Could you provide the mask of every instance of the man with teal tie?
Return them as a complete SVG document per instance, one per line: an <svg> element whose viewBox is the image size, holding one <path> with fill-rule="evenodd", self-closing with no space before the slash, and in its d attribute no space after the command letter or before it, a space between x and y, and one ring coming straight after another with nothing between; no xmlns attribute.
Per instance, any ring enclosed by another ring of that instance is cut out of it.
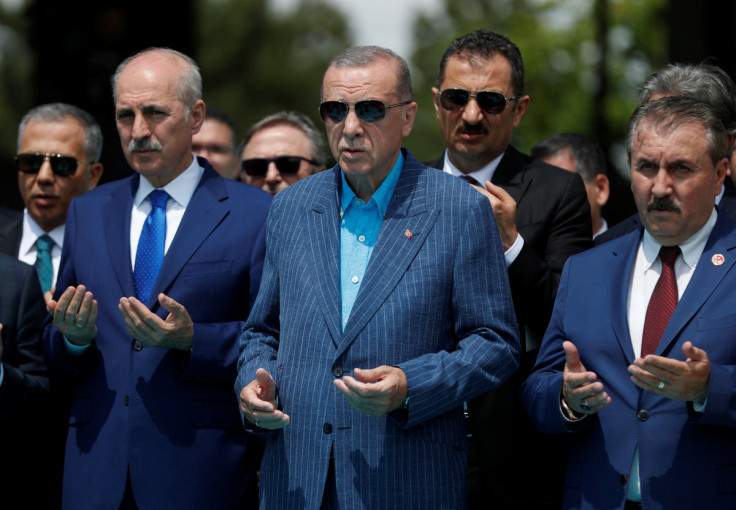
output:
<svg viewBox="0 0 736 510"><path fill-rule="evenodd" d="M103 140L100 127L92 116L78 107L62 103L53 103L37 106L26 113L19 125L18 150L15 158L20 192L25 208L22 216L0 225L0 252L6 253L36 267L43 291L50 298L50 292L55 282L61 256L67 212L72 199L95 187L103 172L103 165L99 161Z"/></svg>

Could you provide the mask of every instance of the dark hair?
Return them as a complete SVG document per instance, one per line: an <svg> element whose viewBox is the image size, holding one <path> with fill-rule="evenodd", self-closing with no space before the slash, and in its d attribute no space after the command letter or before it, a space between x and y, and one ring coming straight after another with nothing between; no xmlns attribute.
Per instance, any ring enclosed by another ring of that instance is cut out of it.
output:
<svg viewBox="0 0 736 510"><path fill-rule="evenodd" d="M445 51L440 61L436 85L439 89L444 80L447 62L451 57L456 56L467 59L472 63L480 63L477 61L485 61L497 54L504 56L510 64L511 70L511 83L515 97L522 95L524 90L524 68L521 53L518 47L506 37L490 31L480 29L453 40Z"/></svg>
<svg viewBox="0 0 736 510"><path fill-rule="evenodd" d="M641 104L636 108L629 121L626 133L626 148L629 159L633 150L634 137L639 126L645 120L653 124L653 128L666 133L686 124L696 123L702 125L706 132L706 142L711 160L713 164L727 157L726 136L726 130L722 122L710 104L702 102L687 96L672 96Z"/></svg>
<svg viewBox="0 0 736 510"><path fill-rule="evenodd" d="M226 125L231 130L233 152L237 151L237 149L239 138L238 130L232 118L223 110L213 105L206 105L206 113L205 120L208 119L216 121Z"/></svg>
<svg viewBox="0 0 736 510"><path fill-rule="evenodd" d="M567 149L576 162L575 171L587 182L592 182L597 174L607 175L605 154L600 146L596 141L585 135L577 133L567 132L553 135L542 140L533 146L530 153L535 159L542 159Z"/></svg>
<svg viewBox="0 0 736 510"><path fill-rule="evenodd" d="M20 147L23 133L28 123L39 121L59 122L68 118L72 118L78 121L84 129L85 138L83 145L83 151L86 157L92 162L98 162L101 154L103 143L103 136L100 127L94 118L87 112L76 106L64 103L50 103L37 106L28 111L23 117L20 122L18 130L18 150Z"/></svg>
<svg viewBox="0 0 736 510"><path fill-rule="evenodd" d="M376 46L358 46L344 49L335 55L329 64L328 69L332 67L361 67L369 65L381 59L393 60L396 64L397 70L397 88L396 93L399 101L413 101L413 95L410 71L407 62L397 54L389 49ZM322 87L320 93L323 98L323 91ZM322 81L324 84L324 74Z"/></svg>

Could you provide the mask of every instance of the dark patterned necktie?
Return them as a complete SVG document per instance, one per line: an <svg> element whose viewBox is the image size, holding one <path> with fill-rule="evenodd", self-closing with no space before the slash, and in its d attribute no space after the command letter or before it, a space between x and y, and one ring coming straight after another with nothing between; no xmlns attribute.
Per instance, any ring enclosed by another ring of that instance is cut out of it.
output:
<svg viewBox="0 0 736 510"><path fill-rule="evenodd" d="M482 187L479 181L477 181L474 177L467 175L460 175L459 178L469 183L469 184L477 186Z"/></svg>
<svg viewBox="0 0 736 510"><path fill-rule="evenodd" d="M678 292L674 264L680 252L679 246L669 247L662 246L659 255L662 265L661 273L653 291L647 308L642 339L641 357L655 352L678 301Z"/></svg>
<svg viewBox="0 0 736 510"><path fill-rule="evenodd" d="M43 292L45 293L49 291L52 285L53 273L53 266L51 256L51 251L55 243L49 235L43 234L37 238L36 244L37 256L34 266L37 272Z"/></svg>
<svg viewBox="0 0 736 510"><path fill-rule="evenodd" d="M141 233L137 248L134 274L137 298L143 303L147 303L162 264L164 256L166 233L166 204L169 196L164 190L156 189L150 193L149 197L152 208L145 221Z"/></svg>

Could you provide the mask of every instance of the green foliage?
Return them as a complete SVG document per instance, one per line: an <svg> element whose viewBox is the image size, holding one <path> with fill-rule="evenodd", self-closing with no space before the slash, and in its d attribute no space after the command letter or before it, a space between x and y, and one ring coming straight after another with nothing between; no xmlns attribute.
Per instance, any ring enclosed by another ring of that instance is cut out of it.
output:
<svg viewBox="0 0 736 510"><path fill-rule="evenodd" d="M310 116L317 125L322 125L317 112L322 74L335 53L351 44L346 21L340 12L323 1L303 0L294 12L282 14L271 12L267 0L199 0L198 5L198 49L195 58L200 65L203 77L205 102L219 106L233 117L243 134L248 127L267 115L283 110L295 110Z"/></svg>

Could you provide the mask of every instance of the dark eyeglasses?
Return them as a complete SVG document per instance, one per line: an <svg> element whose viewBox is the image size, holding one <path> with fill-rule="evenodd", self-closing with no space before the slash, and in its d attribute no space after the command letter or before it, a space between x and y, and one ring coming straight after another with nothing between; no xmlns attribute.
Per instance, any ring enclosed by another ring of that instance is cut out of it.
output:
<svg viewBox="0 0 736 510"><path fill-rule="evenodd" d="M254 158L242 160L241 166L248 176L253 177L264 177L267 173L269 165L272 161L281 175L294 175L300 170L301 161L305 161L315 166L319 164L315 161L301 156L290 156L286 155L273 158Z"/></svg>
<svg viewBox="0 0 736 510"><path fill-rule="evenodd" d="M354 109L355 113L359 119L367 123L377 123L385 118L387 109L409 104L413 101L406 101L399 103L387 105L378 100L363 100L354 102L338 101L327 101L320 104L319 111L321 117L326 124L336 124L342 122L346 117L350 108Z"/></svg>
<svg viewBox="0 0 736 510"><path fill-rule="evenodd" d="M474 94L467 90L456 88L444 89L439 93L440 105L445 109L449 111L456 111L466 106L471 98L475 98L480 109L489 114L495 115L500 114L504 111L508 102L516 100L518 96L506 97L501 93L496 91L478 91Z"/></svg>
<svg viewBox="0 0 736 510"><path fill-rule="evenodd" d="M16 155L15 158L18 171L29 174L38 173L46 160L48 160L55 175L66 177L74 175L79 164L89 164L93 162L79 161L72 157L60 154L42 153L25 153Z"/></svg>

